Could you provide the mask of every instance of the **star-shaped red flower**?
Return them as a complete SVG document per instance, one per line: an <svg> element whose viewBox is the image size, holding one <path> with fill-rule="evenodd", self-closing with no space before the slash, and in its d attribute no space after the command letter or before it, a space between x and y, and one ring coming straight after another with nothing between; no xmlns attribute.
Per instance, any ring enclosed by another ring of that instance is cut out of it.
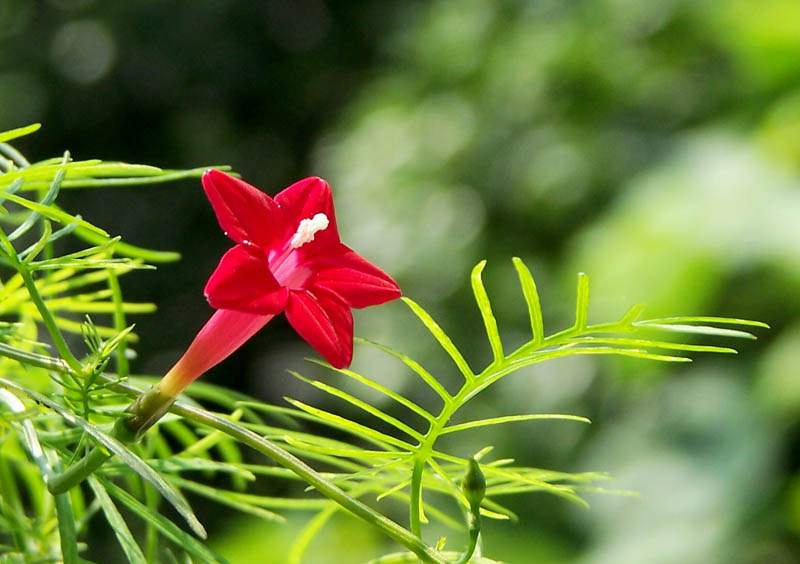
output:
<svg viewBox="0 0 800 564"><path fill-rule="evenodd" d="M401 294L399 287L387 274L341 243L337 228L331 191L327 181L314 177L300 180L279 193L274 199L243 181L216 170L209 170L203 176L202 183L222 230L238 244L225 254L205 287L206 298L214 308L267 316L285 311L288 321L301 336L336 368L349 366L352 357L353 321L350 308L362 308L398 298Z"/></svg>
<svg viewBox="0 0 800 564"><path fill-rule="evenodd" d="M400 297L400 288L387 274L340 242L330 188L324 180L314 177L304 179L288 187L273 199L248 183L216 170L209 170L202 176L202 183L224 233L238 243L225 254L206 285L205 293L209 302L217 311L200 331L182 357L160 382L158 387L165 394L173 398L192 381L231 354L278 313L285 312L290 323L301 336L336 368L350 365L353 348L353 321L351 309L376 305Z"/></svg>

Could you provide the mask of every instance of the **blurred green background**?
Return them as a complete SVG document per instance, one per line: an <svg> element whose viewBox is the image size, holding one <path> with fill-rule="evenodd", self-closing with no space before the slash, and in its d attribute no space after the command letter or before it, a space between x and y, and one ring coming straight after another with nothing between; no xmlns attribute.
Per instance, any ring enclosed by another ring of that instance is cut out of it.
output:
<svg viewBox="0 0 800 564"><path fill-rule="evenodd" d="M566 412L589 416L594 425L532 422L477 432L453 448L464 456L493 443L497 455L535 466L573 471L608 470L616 479L609 487L638 490L641 498L592 494L590 511L541 494L510 501L521 522L486 524L485 553L512 563L800 563L800 62L800 3L796 0L575 0L402 2L377 0L168 1L0 0L0 130L40 121L45 127L19 147L37 160L71 150L74 158L112 158L173 168L229 163L250 182L273 194L300 176L320 174L333 184L343 240L395 276L407 294L429 309L475 364L490 357L468 287L469 269L483 257L490 260L484 277L507 345L525 340L528 315L509 258L520 255L536 276L550 332L570 324L576 271L589 273L593 298L590 321L610 321L635 302L648 301L648 315L707 314L759 319L773 326L755 342L738 343L739 357L704 357L679 368L638 361L574 358L526 369L505 380L470 407L478 417L534 412ZM135 371L163 374L211 312L202 299L202 285L229 244L220 232L197 181L150 188L62 194L62 205L136 244L181 251L185 261L126 277L124 289L129 299L155 301L160 312L136 321L141 340ZM318 376L302 359L312 351L279 319L208 377L280 404L285 394L322 405L326 399L284 374L287 367ZM290 526L264 525L212 508L200 516L213 526L212 544L233 562L285 562L284 548L304 516L293 516ZM457 376L402 303L356 313L356 331L409 354L452 383ZM360 563L385 549L385 540L343 516L313 546L308 563ZM370 349L356 348L355 368L414 396L419 381Z"/></svg>

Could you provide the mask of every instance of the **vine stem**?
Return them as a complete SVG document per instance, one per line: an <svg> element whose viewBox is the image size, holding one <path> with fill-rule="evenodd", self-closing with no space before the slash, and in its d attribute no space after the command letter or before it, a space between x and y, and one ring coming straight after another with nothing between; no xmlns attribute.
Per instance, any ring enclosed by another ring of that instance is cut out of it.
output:
<svg viewBox="0 0 800 564"><path fill-rule="evenodd" d="M432 547L427 546L421 538L347 493L321 475L301 460L257 434L223 417L176 401L170 406L169 411L192 421L220 431L257 451L293 472L322 494L365 522L374 526L412 552L425 564L452 564ZM142 391L128 384L116 381L113 387L132 397L140 397ZM101 378L109 382L114 381L110 376L103 374Z"/></svg>
<svg viewBox="0 0 800 564"><path fill-rule="evenodd" d="M116 420L111 432L112 436L124 443L134 442L168 411L175 398L164 394L156 384L146 391L139 394L123 415ZM56 494L65 492L80 483L100 467L112 455L105 448L95 447L85 456L66 470L48 481L48 488L51 493Z"/></svg>
<svg viewBox="0 0 800 564"><path fill-rule="evenodd" d="M101 448L95 447L85 456L75 463L71 465L64 471L51 477L47 482L47 487L51 494L58 495L67 492L73 487L81 482L104 464L111 456L109 452Z"/></svg>
<svg viewBox="0 0 800 564"><path fill-rule="evenodd" d="M449 562L428 546L416 535L371 508L357 499L351 497L345 492L327 480L299 459L260 436L221 417L185 405L174 405L171 411L186 418L206 425L221 431L267 456L282 466L288 468L324 495L366 522L380 529L389 537L405 546L427 564L445 564Z"/></svg>

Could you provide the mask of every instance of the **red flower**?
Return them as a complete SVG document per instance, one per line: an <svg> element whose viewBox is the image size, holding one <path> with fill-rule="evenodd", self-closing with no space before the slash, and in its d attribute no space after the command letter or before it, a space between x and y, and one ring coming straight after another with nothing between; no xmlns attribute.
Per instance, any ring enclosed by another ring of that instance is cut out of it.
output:
<svg viewBox="0 0 800 564"><path fill-rule="evenodd" d="M219 171L209 170L203 175L202 183L222 229L237 244L225 254L206 285L205 294L211 306L218 309L183 356L162 382L162 390L180 391L191 381L229 355L278 313L285 311L288 321L302 337L336 368L350 365L353 345L353 321L350 309L375 305L401 297L400 288L387 274L340 242L330 188L324 180L314 177L304 179L288 187L273 199L249 184Z"/></svg>

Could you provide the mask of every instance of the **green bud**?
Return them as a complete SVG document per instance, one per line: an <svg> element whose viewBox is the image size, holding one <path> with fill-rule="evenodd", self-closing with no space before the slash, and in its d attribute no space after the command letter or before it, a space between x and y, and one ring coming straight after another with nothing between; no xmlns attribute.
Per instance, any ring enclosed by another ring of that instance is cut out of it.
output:
<svg viewBox="0 0 800 564"><path fill-rule="evenodd" d="M470 505L470 508L473 514L477 514L481 503L485 495L486 489L486 482L477 460L471 458L468 463L467 471L462 484L462 490Z"/></svg>
<svg viewBox="0 0 800 564"><path fill-rule="evenodd" d="M164 393L157 384L139 396L127 411L130 417L118 419L118 432L120 437L129 442L140 439L143 434L166 413L177 398Z"/></svg>

